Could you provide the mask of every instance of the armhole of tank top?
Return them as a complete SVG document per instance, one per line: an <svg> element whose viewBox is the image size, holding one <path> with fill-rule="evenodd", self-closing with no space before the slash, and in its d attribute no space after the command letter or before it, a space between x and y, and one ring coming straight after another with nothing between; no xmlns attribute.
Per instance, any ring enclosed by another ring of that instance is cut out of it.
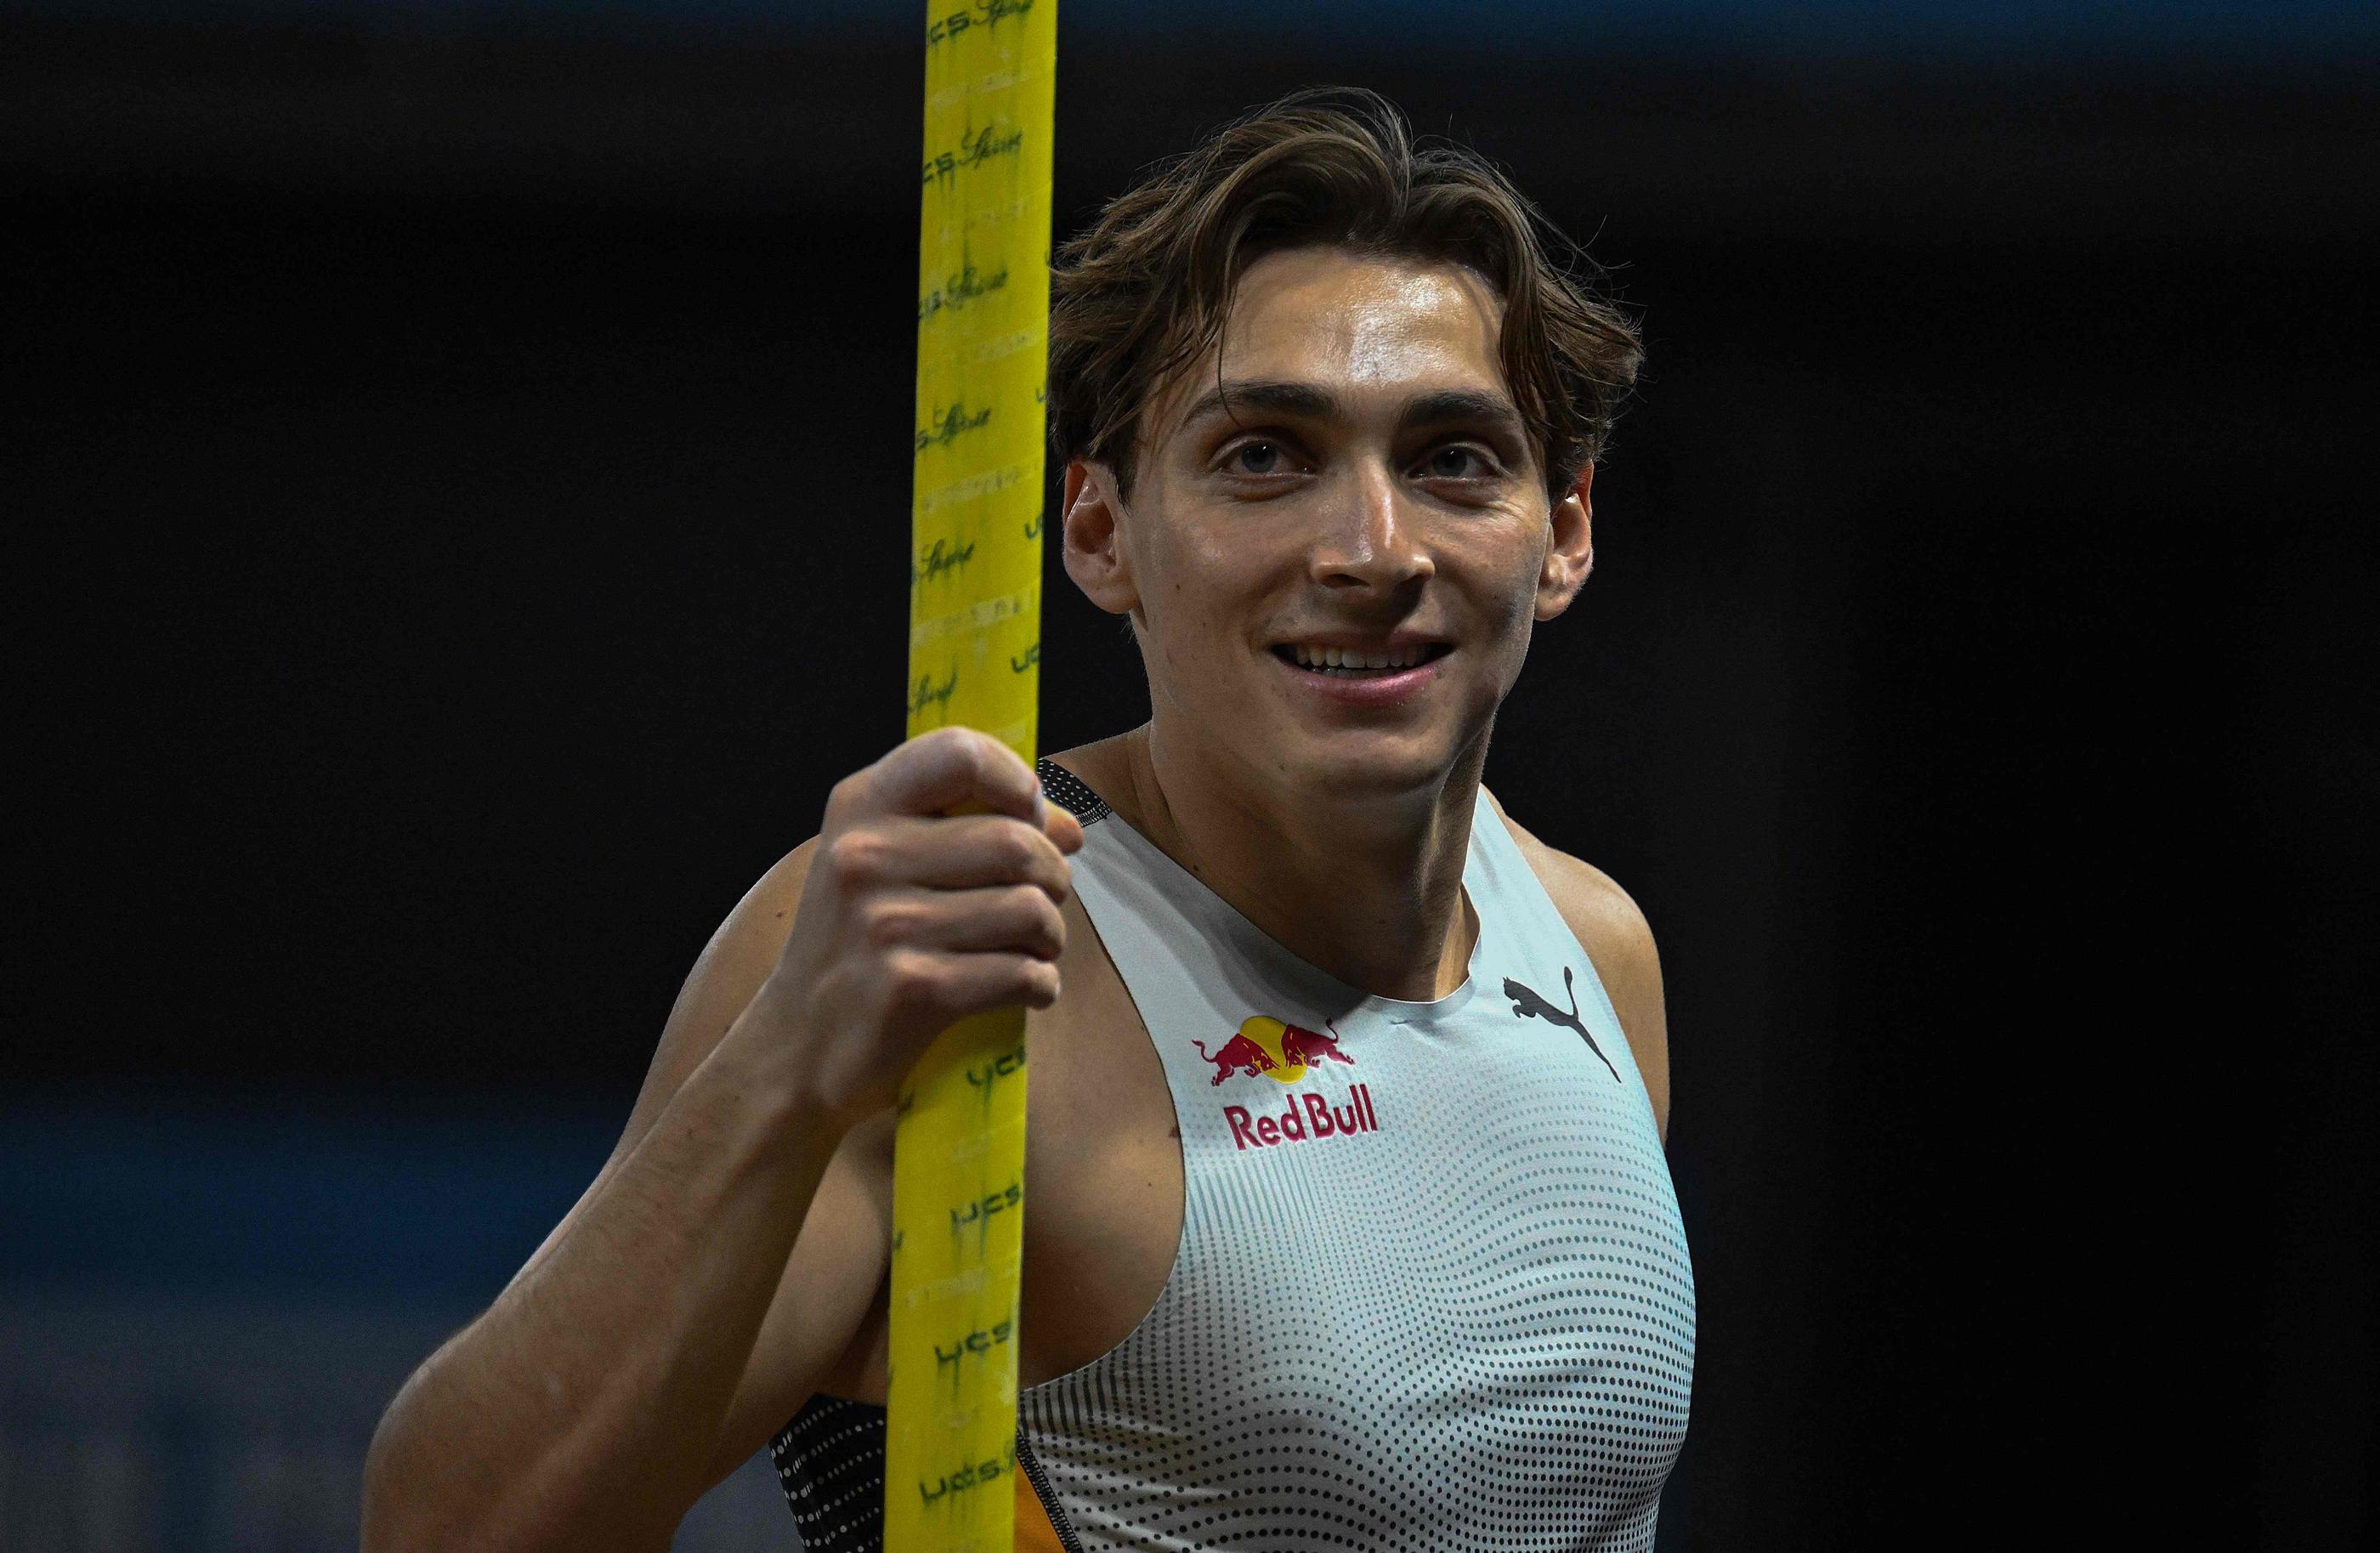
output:
<svg viewBox="0 0 2380 1553"><path fill-rule="evenodd" d="M876 1404L816 1393L770 1443L769 1450L805 1549L812 1553L882 1553L885 1409ZM1082 1544L1055 1501L1020 1426L1016 1439L1014 1553L1082 1553Z"/></svg>
<svg viewBox="0 0 2380 1553"><path fill-rule="evenodd" d="M1111 1348L1081 1365L1019 1390L1039 1392L1089 1374L1135 1340L1165 1303L1182 1271L1191 1242L1189 1195L1191 1189L1192 1156L1173 1074L1160 1046L1141 996L1101 928L1089 892L1076 892L1094 936L1155 1058L1171 1115L1184 1191L1183 1211L1166 1272L1150 1304ZM1043 758L1036 767L1050 798L1068 807L1087 829L1115 813L1097 792L1063 768ZM1128 823L1119 820L1106 844L1123 847L1128 855L1135 843L1161 860L1164 855L1145 842ZM1065 1547L1077 1546L1054 1506L1050 1509ZM1025 1430L1019 1428L1020 1452L1025 1450ZM1047 1480L1037 1480L1036 1488L1047 1490Z"/></svg>

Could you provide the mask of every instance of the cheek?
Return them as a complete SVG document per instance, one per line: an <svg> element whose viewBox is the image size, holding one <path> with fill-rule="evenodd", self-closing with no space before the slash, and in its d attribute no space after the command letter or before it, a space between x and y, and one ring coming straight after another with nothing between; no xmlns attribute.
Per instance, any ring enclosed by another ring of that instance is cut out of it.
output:
<svg viewBox="0 0 2380 1553"><path fill-rule="evenodd" d="M1544 522L1515 519L1504 531L1475 548L1463 558L1466 573L1478 580L1474 591L1483 623L1497 637L1516 635L1524 639L1535 619L1537 588L1543 563Z"/></svg>
<svg viewBox="0 0 2380 1553"><path fill-rule="evenodd" d="M1517 681L1536 628L1533 588L1506 593L1499 617L1494 623L1494 655L1498 663L1497 677L1500 685L1500 697Z"/></svg>
<svg viewBox="0 0 2380 1553"><path fill-rule="evenodd" d="M1273 562L1252 546L1245 531L1235 533L1220 526L1177 523L1148 536L1150 554L1142 577L1159 579L1153 588L1144 583L1143 592L1153 621L1160 621L1167 632L1196 633L1203 639L1216 635L1213 628L1237 618L1264 589Z"/></svg>
<svg viewBox="0 0 2380 1553"><path fill-rule="evenodd" d="M1137 557L1141 609L1152 651L1151 665L1182 694L1195 694L1196 686L1215 682L1215 665L1238 639L1232 628L1234 604L1245 593L1244 558L1234 556L1230 547L1186 526L1173 525L1146 536Z"/></svg>
<svg viewBox="0 0 2380 1553"><path fill-rule="evenodd" d="M1542 546L1538 539L1515 532L1502 537L1500 542L1481 546L1468 554L1463 574L1479 678L1475 682L1482 696L1500 702L1517 682L1536 630L1536 597Z"/></svg>
<svg viewBox="0 0 2380 1553"><path fill-rule="evenodd" d="M1503 586L1499 591L1500 624L1524 635L1535 620L1539 568L1534 564L1512 568L1503 580Z"/></svg>

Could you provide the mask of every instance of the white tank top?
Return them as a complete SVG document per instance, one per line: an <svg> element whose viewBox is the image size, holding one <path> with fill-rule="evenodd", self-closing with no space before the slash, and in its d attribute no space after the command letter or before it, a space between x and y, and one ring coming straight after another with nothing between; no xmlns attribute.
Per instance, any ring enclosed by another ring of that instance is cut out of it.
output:
<svg viewBox="0 0 2380 1553"><path fill-rule="evenodd" d="M1476 804L1463 883L1480 924L1464 984L1431 1003L1372 997L1297 959L1123 821L1069 771L1043 761L1044 789L1086 823L1073 882L1161 1056L1180 1130L1186 1200L1175 1262L1153 1309L1100 1359L1020 1392L1017 1455L1062 1542L1079 1553L1123 1549L1622 1550L1652 1547L1659 1495L1687 1427L1695 1309L1688 1250L1650 1101L1595 968L1488 803ZM880 1546L882 1410L820 1396L771 1444L808 1547L825 1550Z"/></svg>
<svg viewBox="0 0 2380 1553"><path fill-rule="evenodd" d="M1042 763L1045 788L1087 821L1074 883L1163 1062L1181 1132L1186 1203L1174 1267L1151 1312L1107 1355L1021 1394L1020 1455L1055 1523L1082 1548L1649 1549L1660 1492L1687 1427L1695 1308L1687 1247L1650 1100L1592 964L1485 798L1475 806L1463 883L1480 927L1464 984L1431 1003L1372 997L1300 961L1053 765Z"/></svg>

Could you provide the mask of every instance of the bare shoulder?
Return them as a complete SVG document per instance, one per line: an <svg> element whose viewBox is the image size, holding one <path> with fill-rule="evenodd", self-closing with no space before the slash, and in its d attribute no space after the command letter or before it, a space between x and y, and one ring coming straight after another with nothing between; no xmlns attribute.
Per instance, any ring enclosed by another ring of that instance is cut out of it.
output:
<svg viewBox="0 0 2380 1553"><path fill-rule="evenodd" d="M812 836L770 867L729 912L696 960L669 1014L646 1078L618 1148L622 1155L632 1149L687 1077L709 1055L768 979L789 937L819 839Z"/></svg>
<svg viewBox="0 0 2380 1553"><path fill-rule="evenodd" d="M1607 874L1583 860L1549 846L1524 827L1483 787L1480 791L1505 823L1556 907L1586 951L1613 1005L1651 1098L1662 1134L1666 1138L1670 1104L1666 1021L1659 956L1648 922L1633 898Z"/></svg>

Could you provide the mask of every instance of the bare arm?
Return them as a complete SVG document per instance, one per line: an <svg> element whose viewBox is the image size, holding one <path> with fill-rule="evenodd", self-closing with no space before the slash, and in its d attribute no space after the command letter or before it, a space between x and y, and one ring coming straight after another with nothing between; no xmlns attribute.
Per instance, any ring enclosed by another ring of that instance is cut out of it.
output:
<svg viewBox="0 0 2380 1553"><path fill-rule="evenodd" d="M892 1086L930 1037L965 1011L1055 999L1064 859L1081 834L1061 809L1037 832L1032 773L1011 754L986 752L957 732L912 743L837 788L824 835L783 862L737 906L698 964L673 1013L619 1146L593 1184L491 1307L418 1369L384 1415L367 1464L363 1542L368 1553L434 1548L664 1548L693 1500L767 1437L756 1420L785 1396L806 1397L850 1342L882 1274L887 1230L869 1160L884 1146ZM927 818L972 796L996 812L947 820ZM766 1325L770 1376L747 1374Z"/></svg>

